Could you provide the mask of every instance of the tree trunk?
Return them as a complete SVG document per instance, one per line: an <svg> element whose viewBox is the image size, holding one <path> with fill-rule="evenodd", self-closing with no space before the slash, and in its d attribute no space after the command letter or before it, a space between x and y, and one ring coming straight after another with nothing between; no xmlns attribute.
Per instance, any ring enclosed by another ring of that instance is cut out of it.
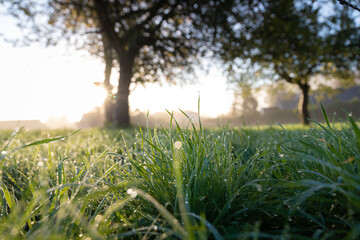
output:
<svg viewBox="0 0 360 240"><path fill-rule="evenodd" d="M132 69L134 62L134 56L136 55L131 55L129 51L126 51L125 45L123 41L119 37L115 30L115 26L114 22L110 19L111 14L108 13L107 8L108 7L107 2L98 0L94 1L95 10L97 14L100 27L105 40L104 44L108 43L110 48L116 51L120 67L120 73L118 89L116 96L115 104L112 105L112 124L119 126L125 126L130 124L129 111L129 100L128 100L130 91L129 90L132 74Z"/></svg>
<svg viewBox="0 0 360 240"><path fill-rule="evenodd" d="M105 37L103 33L104 50L105 66L105 72L104 87L107 93L107 96L104 103L105 115L105 119L107 123L112 123L113 121L113 111L114 99L112 93L113 86L110 83L111 72L113 65L113 61L112 50L107 42Z"/></svg>
<svg viewBox="0 0 360 240"><path fill-rule="evenodd" d="M124 50L124 53L118 55L120 66L120 72L118 90L116 96L116 102L114 108L114 119L113 123L117 126L121 126L121 127L130 125L129 107L129 103L130 85L133 72L132 71L133 66L134 62L134 55Z"/></svg>
<svg viewBox="0 0 360 240"><path fill-rule="evenodd" d="M309 122L310 116L308 108L309 98L309 90L310 88L308 84L306 83L304 84L299 84L299 86L302 92L299 99L298 108L299 116L302 124L305 125L309 125L310 121Z"/></svg>

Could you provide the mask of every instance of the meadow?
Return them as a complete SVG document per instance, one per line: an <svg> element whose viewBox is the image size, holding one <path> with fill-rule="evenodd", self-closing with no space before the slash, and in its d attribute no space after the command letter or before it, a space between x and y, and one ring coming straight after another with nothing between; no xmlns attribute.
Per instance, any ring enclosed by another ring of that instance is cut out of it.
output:
<svg viewBox="0 0 360 240"><path fill-rule="evenodd" d="M69 130L33 131L0 131L0 239L229 239L358 239L360 235L360 131L354 119L350 115L347 123L334 125L328 118L324 109L324 123L313 122L310 127L288 126L249 127L241 128L225 127L203 128L200 121L196 126L189 120L188 127L180 128L169 112L169 126L119 129L113 128L99 128L74 132Z"/></svg>

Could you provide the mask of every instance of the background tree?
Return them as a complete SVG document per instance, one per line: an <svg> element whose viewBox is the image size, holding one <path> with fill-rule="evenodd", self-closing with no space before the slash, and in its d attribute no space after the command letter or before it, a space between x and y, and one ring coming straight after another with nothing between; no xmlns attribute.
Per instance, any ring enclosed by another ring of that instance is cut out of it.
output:
<svg viewBox="0 0 360 240"><path fill-rule="evenodd" d="M114 86L112 86L111 82L110 82L112 70L114 65L114 59L116 59L114 55L114 52L107 39L104 33L102 31L101 37L103 45L103 55L105 66L104 77L104 81L102 82L94 82L94 84L105 89L106 93L107 93L106 98L104 102L105 120L107 124L110 124L114 122L113 115L115 103L114 98L113 92Z"/></svg>
<svg viewBox="0 0 360 240"><path fill-rule="evenodd" d="M278 1L255 1L243 1L233 8L233 13L229 20L229 28L224 29L224 36L231 36L222 38L224 50L222 54L223 60L231 65L237 59L250 59L253 66L260 66L262 70L272 74L272 80L284 80L298 86L301 91L298 107L300 117L302 124L309 124L308 102L311 77L321 74L348 81L353 80L356 72L359 68L360 52L360 35L359 28L355 23L353 15L345 10L337 11L323 11L327 7L318 1L316 5L311 1L282 0Z"/></svg>
<svg viewBox="0 0 360 240"><path fill-rule="evenodd" d="M257 89L253 88L253 83L256 79L260 77L255 69L249 67L245 68L242 66L248 64L242 61L239 62L235 61L230 67L227 72L228 83L231 85L234 90L234 99L232 109L232 114L237 116L240 112L242 116L245 115L257 112L258 101L254 95Z"/></svg>
<svg viewBox="0 0 360 240"><path fill-rule="evenodd" d="M78 47L88 49L91 53L102 56L107 61L107 56L112 56L119 68L120 74L112 120L117 125L129 125L129 104L128 100L131 83L138 83L153 82L162 77L169 81L174 81L175 77L180 77L192 71L193 64L199 62L197 57L206 53L210 49L214 49L213 40L216 35L216 30L211 24L221 21L219 10L231 6L230 1L186 1L158 0L148 1L142 0L138 1L76 0L71 1L59 0L48 1L44 6L36 1L27 0L23 1L11 1L11 12L20 19L26 17L32 20L19 22L30 22L37 38L49 45L58 43L60 39L64 39ZM105 88L109 86L105 77ZM106 49L113 52L108 55ZM106 66L110 68L111 60Z"/></svg>
<svg viewBox="0 0 360 240"><path fill-rule="evenodd" d="M234 101L233 99L231 114L234 116L245 115L257 112L257 108L258 104L257 100L254 96L253 91L255 90L250 86L248 86L244 85L246 86L241 86L239 91L237 88L234 92Z"/></svg>

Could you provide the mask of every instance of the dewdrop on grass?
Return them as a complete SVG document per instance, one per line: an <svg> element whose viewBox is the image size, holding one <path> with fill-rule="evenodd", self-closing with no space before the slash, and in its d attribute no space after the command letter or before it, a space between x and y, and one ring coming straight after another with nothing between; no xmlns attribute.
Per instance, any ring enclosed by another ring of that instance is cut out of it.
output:
<svg viewBox="0 0 360 240"><path fill-rule="evenodd" d="M180 149L182 147L182 143L180 141L176 141L174 144L174 146L176 149Z"/></svg>
<svg viewBox="0 0 360 240"><path fill-rule="evenodd" d="M10 234L13 236L17 235L19 231L18 230L16 227L14 227L10 230Z"/></svg>
<svg viewBox="0 0 360 240"><path fill-rule="evenodd" d="M100 222L102 220L103 216L101 215L97 215L95 218L95 222Z"/></svg>
<svg viewBox="0 0 360 240"><path fill-rule="evenodd" d="M8 155L8 152L6 151L1 151L1 153L0 154L4 156Z"/></svg>
<svg viewBox="0 0 360 240"><path fill-rule="evenodd" d="M128 189L127 192L132 198L135 198L137 196L137 192L136 191L132 189Z"/></svg>

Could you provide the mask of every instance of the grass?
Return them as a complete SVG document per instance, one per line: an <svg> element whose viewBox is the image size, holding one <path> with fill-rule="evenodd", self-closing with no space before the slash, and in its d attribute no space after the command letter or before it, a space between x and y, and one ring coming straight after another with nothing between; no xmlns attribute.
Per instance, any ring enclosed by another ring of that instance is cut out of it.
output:
<svg viewBox="0 0 360 240"><path fill-rule="evenodd" d="M190 121L187 128L180 128L170 114L170 126L151 129L100 129L82 130L74 133L67 130L27 132L23 130L13 132L5 131L0 132L0 239L206 239L357 239L360 235L360 130L350 115L348 124L338 125L331 124L324 109L325 124L314 122L311 128L277 126L265 128L231 128L203 129L200 121L198 129Z"/></svg>

